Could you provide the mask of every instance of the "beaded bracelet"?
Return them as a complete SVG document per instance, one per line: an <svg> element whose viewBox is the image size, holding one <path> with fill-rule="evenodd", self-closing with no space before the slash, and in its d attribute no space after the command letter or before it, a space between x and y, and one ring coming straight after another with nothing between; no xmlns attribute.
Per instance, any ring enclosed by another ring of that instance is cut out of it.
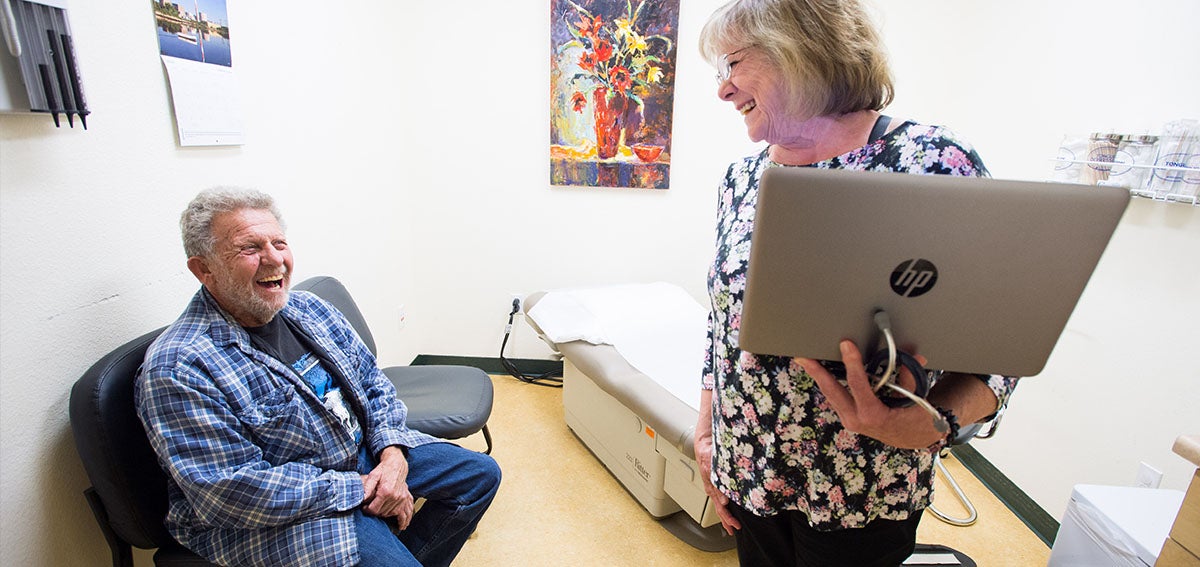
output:
<svg viewBox="0 0 1200 567"><path fill-rule="evenodd" d="M939 406L936 408L938 412L949 426L946 436L946 446L953 445L959 434L960 428L956 415L950 410Z"/></svg>

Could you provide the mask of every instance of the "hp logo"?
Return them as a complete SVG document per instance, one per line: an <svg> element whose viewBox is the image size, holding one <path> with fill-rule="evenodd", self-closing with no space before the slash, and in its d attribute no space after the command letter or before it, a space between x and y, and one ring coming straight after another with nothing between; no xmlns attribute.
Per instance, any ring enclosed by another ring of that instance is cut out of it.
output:
<svg viewBox="0 0 1200 567"><path fill-rule="evenodd" d="M916 297L924 294L931 290L937 282L938 274L936 266L930 261L918 258L901 262L893 271L890 278L890 284L893 291L903 297Z"/></svg>

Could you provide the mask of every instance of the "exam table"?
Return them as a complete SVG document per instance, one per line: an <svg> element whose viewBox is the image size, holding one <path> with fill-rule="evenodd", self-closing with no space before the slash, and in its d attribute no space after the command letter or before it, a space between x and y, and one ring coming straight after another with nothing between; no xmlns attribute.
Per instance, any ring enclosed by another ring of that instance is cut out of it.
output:
<svg viewBox="0 0 1200 567"><path fill-rule="evenodd" d="M697 423L707 310L679 287L663 283L530 293L524 302L527 323L564 359L563 404L566 424L639 503L672 534L698 549L715 552L731 549L736 542L722 530L719 519L703 488L693 446L694 427Z"/></svg>

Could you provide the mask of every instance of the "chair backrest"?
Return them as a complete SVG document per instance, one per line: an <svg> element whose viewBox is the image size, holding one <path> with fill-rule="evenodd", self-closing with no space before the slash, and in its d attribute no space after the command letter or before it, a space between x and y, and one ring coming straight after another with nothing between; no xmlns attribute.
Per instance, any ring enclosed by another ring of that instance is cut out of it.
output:
<svg viewBox="0 0 1200 567"><path fill-rule="evenodd" d="M342 313L354 328L373 355L377 355L376 344L363 315L347 290L341 282L332 276L315 276L293 285L292 290L310 291L330 303Z"/></svg>
<svg viewBox="0 0 1200 567"><path fill-rule="evenodd" d="M146 334L123 345L96 362L73 386L69 406L70 419L77 449L87 474L108 515L108 523L119 538L137 548L152 549L175 543L163 525L167 509L166 479L137 416L134 404L134 381L147 349L165 327Z"/></svg>

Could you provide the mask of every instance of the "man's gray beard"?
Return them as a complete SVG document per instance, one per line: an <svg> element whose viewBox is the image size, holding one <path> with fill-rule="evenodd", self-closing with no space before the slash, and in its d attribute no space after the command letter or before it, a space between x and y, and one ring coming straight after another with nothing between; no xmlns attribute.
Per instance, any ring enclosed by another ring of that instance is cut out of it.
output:
<svg viewBox="0 0 1200 567"><path fill-rule="evenodd" d="M254 294L253 286L244 286L239 282L231 281L232 278L227 279L227 274L222 273L217 275L224 287L231 296L230 300L234 302L236 307L263 324L269 323L280 310L285 306L290 295L290 290L284 302L277 308Z"/></svg>

